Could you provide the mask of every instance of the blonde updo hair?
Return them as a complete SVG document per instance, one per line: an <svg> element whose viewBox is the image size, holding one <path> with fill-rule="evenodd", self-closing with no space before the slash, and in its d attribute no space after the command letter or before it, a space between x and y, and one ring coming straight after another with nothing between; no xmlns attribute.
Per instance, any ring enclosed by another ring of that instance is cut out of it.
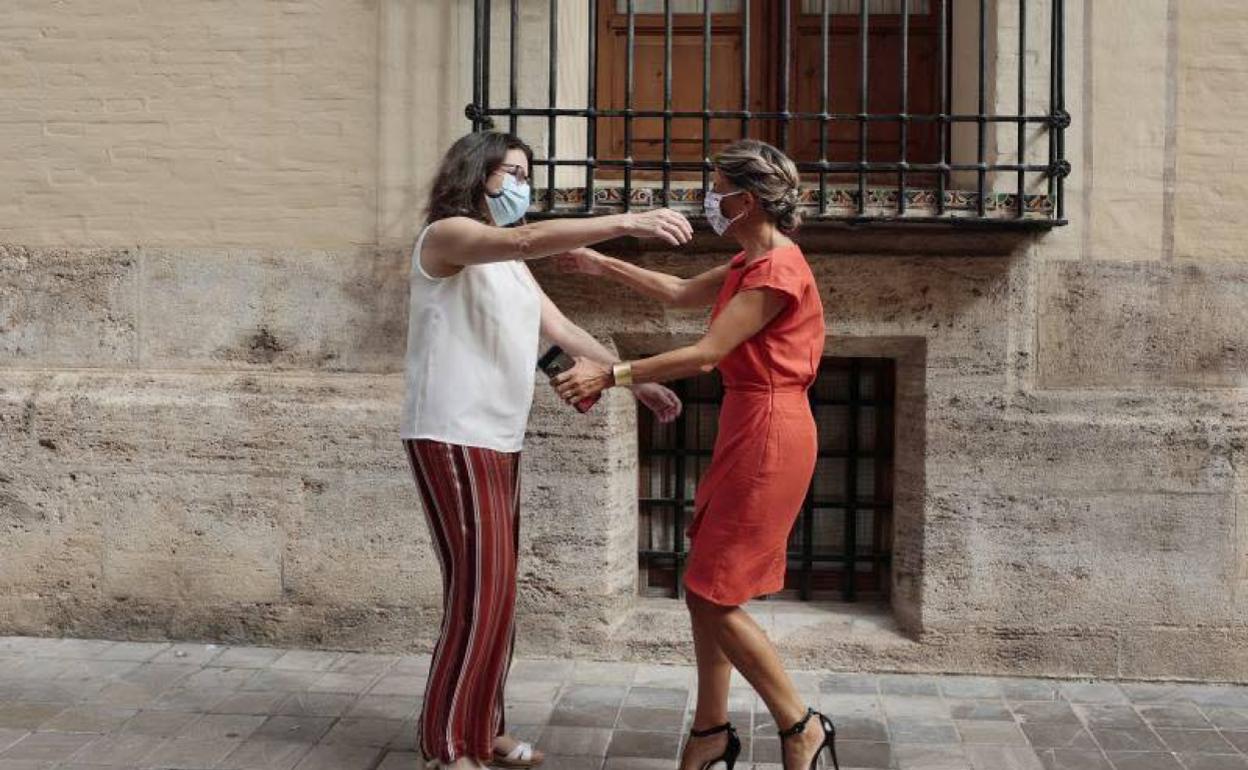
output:
<svg viewBox="0 0 1248 770"><path fill-rule="evenodd" d="M795 231L800 226L801 216L798 212L800 177L795 163L778 149L768 143L753 139L743 139L730 145L715 156L714 165L728 181L738 188L748 191L757 197L762 208L781 231L788 233Z"/></svg>

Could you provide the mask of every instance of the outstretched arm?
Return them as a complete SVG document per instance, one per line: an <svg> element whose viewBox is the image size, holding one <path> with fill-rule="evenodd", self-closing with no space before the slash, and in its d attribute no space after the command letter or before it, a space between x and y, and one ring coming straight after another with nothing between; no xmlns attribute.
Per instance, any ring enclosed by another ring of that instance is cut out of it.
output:
<svg viewBox="0 0 1248 770"><path fill-rule="evenodd" d="M706 335L696 343L655 356L631 362L633 384L663 382L709 372L730 352L769 324L785 307L787 300L780 292L767 288L745 290L733 297L712 323ZM554 384L561 397L571 402L593 395L615 384L611 368L590 359L580 359L573 369L554 378Z"/></svg>
<svg viewBox="0 0 1248 770"><path fill-rule="evenodd" d="M452 217L437 221L426 233L421 255L422 265L431 275L450 276L466 265L522 259L536 259L617 237L657 238L675 246L685 243L692 237L692 228L683 215L668 209L656 209L651 211L580 219L555 219L509 228L491 226L467 217Z"/></svg>
<svg viewBox="0 0 1248 770"><path fill-rule="evenodd" d="M564 270L591 276L605 277L664 304L677 307L695 307L713 304L729 267L725 266L716 267L690 278L685 278L643 268L634 264L605 255L591 248L580 248L572 250L558 258L558 263Z"/></svg>
<svg viewBox="0 0 1248 770"><path fill-rule="evenodd" d="M541 334L549 341L558 345L574 357L595 361L608 366L619 361L618 357L585 330L566 317L533 279L541 297ZM661 422L670 422L678 417L683 408L680 399L668 388L655 384L641 384L631 388L636 397L656 414Z"/></svg>

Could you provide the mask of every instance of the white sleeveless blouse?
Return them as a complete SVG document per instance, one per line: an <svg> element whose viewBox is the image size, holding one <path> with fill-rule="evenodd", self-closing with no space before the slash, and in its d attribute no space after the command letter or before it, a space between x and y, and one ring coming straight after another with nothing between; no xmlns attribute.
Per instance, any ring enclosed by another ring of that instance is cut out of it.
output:
<svg viewBox="0 0 1248 770"><path fill-rule="evenodd" d="M406 392L400 436L405 439L428 439L507 452L520 452L533 399L540 326L540 294L530 274L519 260L466 266L453 276L438 279L425 271L421 263L421 245L432 224L420 233L411 256L410 302L406 360Z"/></svg>

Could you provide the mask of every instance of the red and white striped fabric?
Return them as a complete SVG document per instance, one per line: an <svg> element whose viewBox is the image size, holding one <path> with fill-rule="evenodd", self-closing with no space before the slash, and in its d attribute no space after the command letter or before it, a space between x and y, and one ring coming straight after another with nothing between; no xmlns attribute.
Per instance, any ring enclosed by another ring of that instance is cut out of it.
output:
<svg viewBox="0 0 1248 770"><path fill-rule="evenodd" d="M420 720L420 748L425 757L449 764L466 755L486 764L492 759L494 738L504 732L503 692L513 650L519 515L519 452L509 453L420 439L403 441L421 495L435 548L441 562L444 592L444 612L440 635L434 652Z"/></svg>

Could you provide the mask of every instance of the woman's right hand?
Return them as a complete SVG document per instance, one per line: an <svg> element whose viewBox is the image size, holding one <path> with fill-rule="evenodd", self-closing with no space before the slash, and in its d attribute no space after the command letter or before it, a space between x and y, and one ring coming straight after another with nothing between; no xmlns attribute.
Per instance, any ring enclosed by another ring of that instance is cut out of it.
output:
<svg viewBox="0 0 1248 770"><path fill-rule="evenodd" d="M665 241L670 245L677 246L687 243L692 237L693 233L692 227L684 215L668 208L659 208L644 212L624 214L628 219L627 229L630 236L641 238L655 238Z"/></svg>
<svg viewBox="0 0 1248 770"><path fill-rule="evenodd" d="M588 276L602 276L604 272L602 265L603 256L594 250L587 248L577 248L564 253L553 258L555 264L559 270L569 273L576 273Z"/></svg>

